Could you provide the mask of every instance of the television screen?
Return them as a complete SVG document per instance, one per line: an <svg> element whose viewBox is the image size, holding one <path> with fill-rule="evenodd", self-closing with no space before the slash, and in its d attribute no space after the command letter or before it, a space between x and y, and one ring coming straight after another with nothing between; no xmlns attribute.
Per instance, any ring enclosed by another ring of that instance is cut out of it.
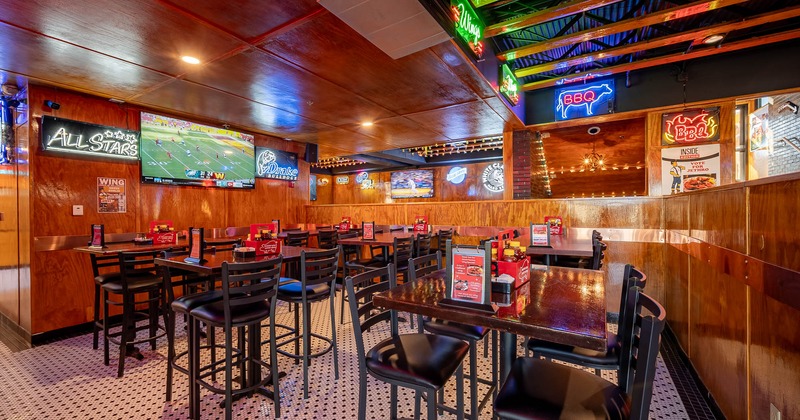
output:
<svg viewBox="0 0 800 420"><path fill-rule="evenodd" d="M231 188L255 188L255 159L254 136L226 129L213 127L164 116L141 112L141 139L140 143L141 171L141 179L143 183Z"/></svg>
<svg viewBox="0 0 800 420"><path fill-rule="evenodd" d="M391 172L391 198L428 198L433 197L434 190L433 179L433 170L406 170L408 171Z"/></svg>

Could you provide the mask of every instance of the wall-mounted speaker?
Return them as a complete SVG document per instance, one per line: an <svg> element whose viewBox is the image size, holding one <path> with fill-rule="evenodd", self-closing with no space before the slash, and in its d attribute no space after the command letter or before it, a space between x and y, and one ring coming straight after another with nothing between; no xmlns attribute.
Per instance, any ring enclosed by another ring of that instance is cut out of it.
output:
<svg viewBox="0 0 800 420"><path fill-rule="evenodd" d="M304 160L310 163L317 163L318 159L318 145L311 143L307 143L305 147Z"/></svg>

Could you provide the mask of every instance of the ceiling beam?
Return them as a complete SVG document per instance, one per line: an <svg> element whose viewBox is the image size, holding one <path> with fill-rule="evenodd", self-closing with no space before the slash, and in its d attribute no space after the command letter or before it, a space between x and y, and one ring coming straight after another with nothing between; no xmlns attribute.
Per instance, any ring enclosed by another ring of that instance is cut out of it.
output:
<svg viewBox="0 0 800 420"><path fill-rule="evenodd" d="M367 152L360 154L383 159L389 160L408 165L416 166L417 165L423 165L426 163L426 159L414 153L403 152L402 150L393 149L395 150L389 150L378 152Z"/></svg>
<svg viewBox="0 0 800 420"><path fill-rule="evenodd" d="M571 0L551 8L545 9L525 15L486 27L484 31L484 38L488 38L512 32L528 27L561 18L581 13L593 9L601 7L621 1L622 0Z"/></svg>
<svg viewBox="0 0 800 420"><path fill-rule="evenodd" d="M732 5L746 2L748 0L700 0L690 4L640 16L635 18L617 22L555 38L548 41L524 46L503 52L496 56L501 60L510 60L573 44L578 42L582 42L661 23L672 20L691 16Z"/></svg>
<svg viewBox="0 0 800 420"><path fill-rule="evenodd" d="M794 18L800 16L800 6L794 6L777 11L756 16L746 20L720 24L699 29L630 44L572 57L539 65L518 69L514 73L517 78L568 68L572 66L590 63L605 59L662 47L703 38L715 34L723 34L772 22Z"/></svg>
<svg viewBox="0 0 800 420"><path fill-rule="evenodd" d="M721 45L716 48L712 47L692 51L688 53L677 53L615 66L607 67L602 70L603 76L631 71L698 58L736 51L753 47L800 38L800 29L798 29L757 37ZM559 78L530 83L522 85L521 90L526 91L546 88L558 85ZM584 73L576 73L569 76L579 76Z"/></svg>

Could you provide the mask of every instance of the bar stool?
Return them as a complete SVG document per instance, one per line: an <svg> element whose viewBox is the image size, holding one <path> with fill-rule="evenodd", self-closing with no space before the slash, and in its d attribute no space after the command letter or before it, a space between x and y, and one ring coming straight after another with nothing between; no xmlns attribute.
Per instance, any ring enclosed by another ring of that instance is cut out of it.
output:
<svg viewBox="0 0 800 420"><path fill-rule="evenodd" d="M339 249L313 252L307 251L301 251L300 262L300 279L282 278L278 290L277 299L295 305L295 319L294 328L283 325L278 326L290 331L275 338L279 340L294 336L277 344L276 350L281 354L295 359L296 364L301 358L303 362L304 392L304 399L308 399L308 370L310 359L322 356L332 349L333 353L335 378L339 379L338 366L338 354L336 338L335 307L335 283L339 260ZM320 302L329 300L331 321L331 334L330 338L311 332L311 303ZM311 353L311 340L312 336L329 344L325 349L316 353ZM296 344L294 354L280 349L281 347L293 342ZM301 308L303 317L302 336L299 319ZM299 341L302 337L303 344L302 354L300 351Z"/></svg>
<svg viewBox="0 0 800 420"><path fill-rule="evenodd" d="M262 392L273 398L275 405L275 417L280 417L280 399L275 328L276 291L281 270L282 256L264 261L232 263L222 262L222 299L197 306L189 312L190 320L193 325L190 337L190 380L192 409L190 414L199 419L200 411L200 386L212 392L225 395L225 419L231 419L234 398L255 392ZM223 328L225 335L225 354L224 367L220 369L216 360L205 366L200 366L200 349L199 322L204 322L211 328ZM261 361L261 322L270 317L270 364ZM225 389L220 389L205 379L223 368L225 372ZM239 365L240 389L233 390L233 364ZM233 348L233 329L239 329L239 348ZM271 376L261 379L261 367L271 368ZM263 388L271 379L274 392L270 393ZM249 328L248 339L245 345L245 328Z"/></svg>
<svg viewBox="0 0 800 420"><path fill-rule="evenodd" d="M495 395L497 390L497 332L492 330L492 377L491 381L483 379L477 377L477 342L486 338L490 330L488 328L447 321L419 316L419 333L425 331L434 334L452 337L465 341L469 344L470 381L471 409L470 414L474 419L478 419L480 410L490 395ZM418 278L442 269L442 261L441 254L438 250L437 253L410 259L408 263L408 281L414 281ZM478 383L482 383L490 386L482 402L478 401ZM440 401L444 398L440 391Z"/></svg>
<svg viewBox="0 0 800 420"><path fill-rule="evenodd" d="M359 366L359 399L358 420L366 420L368 374L390 385L391 419L397 418L397 385L415 390L415 418L419 418L420 399L422 394L426 394L428 403L428 419L436 419L436 394L455 373L457 404L455 412L458 419L463 419L463 373L462 362L467 353L468 345L463 341L452 337L427 334L399 334L395 311L381 310L374 306L372 297L375 293L387 291L396 285L396 275L393 263L384 267L346 278L345 282L353 325ZM389 321L391 336L366 351L364 341L364 332L371 330L377 323ZM359 306L359 301L365 302Z"/></svg>
<svg viewBox="0 0 800 420"><path fill-rule="evenodd" d="M118 281L121 275L119 271L119 260L117 254L105 255L90 254L93 274L94 276L94 314L93 337L93 349L98 349L99 336L99 332L104 329L104 323L108 314L103 313L102 323L100 319L101 308L100 303L101 293L101 286L106 283L113 280ZM105 268L113 268L113 271L106 271ZM99 273L103 269L104 273Z"/></svg>
<svg viewBox="0 0 800 420"><path fill-rule="evenodd" d="M103 296L103 312L106 316L109 312L109 305L121 306L123 311L120 332L111 332L111 326L105 315L103 320L104 340L104 364L109 366L109 343L119 345L119 357L117 377L123 377L125 357L129 346L149 342L153 351L156 349L156 339L166 335L166 329L158 324L158 314L161 297L162 277L157 274L154 259L159 255L160 251L140 251L138 252L120 252L118 256L120 275L118 279L112 279L101 285ZM136 339L137 331L149 330L149 335L142 339ZM110 293L121 296L121 302L114 301L109 298ZM138 304L146 306L147 313L135 311ZM148 320L147 325L141 326L136 325L139 320ZM136 295L146 294L148 298L137 300ZM137 353L135 357L139 359L141 355Z"/></svg>

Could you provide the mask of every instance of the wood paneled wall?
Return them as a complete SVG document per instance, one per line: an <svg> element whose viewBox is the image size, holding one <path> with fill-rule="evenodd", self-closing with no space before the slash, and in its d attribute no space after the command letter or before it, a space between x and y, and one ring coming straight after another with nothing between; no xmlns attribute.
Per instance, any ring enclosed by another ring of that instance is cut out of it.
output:
<svg viewBox="0 0 800 420"><path fill-rule="evenodd" d="M492 192L483 187L481 177L485 168L493 162L471 164L457 165L467 169L466 180L460 184L455 185L446 180L447 173L454 166L445 166L429 168L434 171L434 196L430 198L420 198L392 199L390 195L390 185L391 171L369 172L369 177L373 182L375 188L367 189L362 189L360 185L355 183L356 174L349 174L349 184L336 184L336 176L318 175L318 177L327 177L331 182L326 186L317 186L318 200L311 204L367 204L390 203L434 202L493 200L503 199L503 192Z"/></svg>
<svg viewBox="0 0 800 420"><path fill-rule="evenodd" d="M800 176L795 175L781 179L751 182L671 197L664 200L668 243L665 252L666 305L669 323L704 382L727 417L731 419L770 419L770 404L774 404L782 413L783 418L800 418L800 329L797 322L800 316L800 231L793 226L800 213Z"/></svg>
<svg viewBox="0 0 800 420"><path fill-rule="evenodd" d="M190 187L173 187L140 184L139 163L77 158L43 152L40 147L39 123L43 114L80 121L135 130L139 129L139 109L111 103L104 99L33 85L30 90L31 118L29 125L32 186L30 200L30 240L40 236L87 235L91 223L104 223L108 233L143 231L151 219L171 219L180 230L194 225L215 228L246 225L278 218L287 223L298 223L305 220L305 207L308 203L308 186L309 164L300 160L300 179L292 185L288 182L258 179L255 190L231 190ZM70 251L51 251L33 253L31 284L31 334L79 324L92 319L92 281L88 256ZM121 178L127 181L128 213L97 214L97 180L99 176ZM303 144L256 134L255 145L303 153ZM42 105L47 98L62 104L59 111L51 111ZM71 207L75 204L83 204L85 216L72 216Z"/></svg>

